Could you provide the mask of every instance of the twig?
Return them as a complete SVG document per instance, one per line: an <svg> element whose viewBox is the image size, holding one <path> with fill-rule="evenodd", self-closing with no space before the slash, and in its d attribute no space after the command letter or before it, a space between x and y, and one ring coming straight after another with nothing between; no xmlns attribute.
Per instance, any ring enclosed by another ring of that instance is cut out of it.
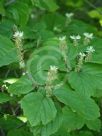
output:
<svg viewBox="0 0 102 136"><path fill-rule="evenodd" d="M97 9L97 7L93 4L87 0L84 0L85 2L86 3L91 7L97 11L98 13L102 15L102 14L101 10Z"/></svg>

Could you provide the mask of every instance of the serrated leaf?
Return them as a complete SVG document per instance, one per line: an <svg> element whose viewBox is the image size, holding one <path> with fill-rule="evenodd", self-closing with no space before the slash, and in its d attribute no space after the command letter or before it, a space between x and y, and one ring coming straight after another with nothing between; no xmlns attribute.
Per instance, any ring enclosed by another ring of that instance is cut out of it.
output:
<svg viewBox="0 0 102 136"><path fill-rule="evenodd" d="M33 88L33 84L31 80L26 76L23 76L14 83L10 85L8 91L13 94L20 95L21 94L25 94L33 90L34 86Z"/></svg>
<svg viewBox="0 0 102 136"><path fill-rule="evenodd" d="M6 65L7 65L13 62L17 61L17 54L15 46L9 39L0 35L0 67Z"/></svg>
<svg viewBox="0 0 102 136"><path fill-rule="evenodd" d="M30 10L30 8L27 3L25 3L21 1L17 1L15 2L11 5L10 5L8 9L7 8L8 17L14 19L17 25L24 26L26 25L29 18Z"/></svg>
<svg viewBox="0 0 102 136"><path fill-rule="evenodd" d="M101 127L102 123L101 125L101 120L99 119L95 119L97 120L87 120L86 123L87 127L92 130L96 131L100 131Z"/></svg>
<svg viewBox="0 0 102 136"><path fill-rule="evenodd" d="M98 65L88 63L84 65L82 70L81 72L77 72L73 71L74 72L69 73L68 78L68 80L72 88L76 90L80 95L84 95L90 97L88 96L93 96L96 90L97 89L101 89L102 87L102 81L101 83L102 77L102 66L97 64Z"/></svg>
<svg viewBox="0 0 102 136"><path fill-rule="evenodd" d="M24 113L31 125L31 126L35 126L39 124L41 122L45 125L51 121L56 117L56 113L57 113L55 106L51 98L47 98L40 93L38 92L34 92L36 93L31 93L25 96L21 101L21 106L24 112Z"/></svg>
<svg viewBox="0 0 102 136"><path fill-rule="evenodd" d="M67 106L63 108L63 119L64 117L63 122L63 126L65 127L68 132L78 129L82 128L84 124L84 120L78 113L74 112L69 108Z"/></svg>
<svg viewBox="0 0 102 136"><path fill-rule="evenodd" d="M85 119L89 120L93 120L100 116L99 109L99 108L93 99L83 96L81 96L77 93L76 92L71 90L70 88L69 90L69 87L62 87L60 88L53 91L55 92L53 92L55 96L56 96L58 100L66 105L70 106L71 109L76 112Z"/></svg>
<svg viewBox="0 0 102 136"><path fill-rule="evenodd" d="M61 127L63 119L62 111L59 110L61 109L59 109L57 114L55 118L52 122L48 123L47 125L42 127L41 134L43 136L49 136L53 134L58 131L59 128Z"/></svg>

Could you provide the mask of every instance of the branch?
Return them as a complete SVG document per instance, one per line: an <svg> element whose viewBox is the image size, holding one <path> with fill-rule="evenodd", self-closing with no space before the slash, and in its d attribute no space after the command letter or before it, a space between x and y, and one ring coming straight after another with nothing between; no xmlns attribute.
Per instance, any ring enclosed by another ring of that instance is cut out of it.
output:
<svg viewBox="0 0 102 136"><path fill-rule="evenodd" d="M96 6L87 0L84 0L85 2L86 3L91 7L97 11L98 13L102 15L102 11L98 9L97 8Z"/></svg>

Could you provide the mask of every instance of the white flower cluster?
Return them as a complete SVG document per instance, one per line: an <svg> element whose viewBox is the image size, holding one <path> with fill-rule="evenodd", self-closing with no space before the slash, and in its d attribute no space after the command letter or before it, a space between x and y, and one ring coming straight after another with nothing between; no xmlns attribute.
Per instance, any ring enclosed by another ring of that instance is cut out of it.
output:
<svg viewBox="0 0 102 136"><path fill-rule="evenodd" d="M52 66L52 64L49 69L48 74L47 82L50 83L56 79L56 76L58 69L56 66Z"/></svg>
<svg viewBox="0 0 102 136"><path fill-rule="evenodd" d="M94 37L93 38L93 33L89 33L86 32L82 35L84 35L84 45L88 45Z"/></svg>
<svg viewBox="0 0 102 136"><path fill-rule="evenodd" d="M93 33L91 33L85 32L84 34L83 32L84 38L84 42L83 40L84 44L84 45L88 45L94 37L93 38ZM82 39L81 38L81 36L79 35L70 35L70 39L72 39L74 43L75 47L78 43L78 40Z"/></svg>
<svg viewBox="0 0 102 136"><path fill-rule="evenodd" d="M64 15L68 18L72 18L74 15L74 13L67 13Z"/></svg>
<svg viewBox="0 0 102 136"><path fill-rule="evenodd" d="M20 68L23 69L25 68L24 56L23 51L23 44L22 46L23 34L24 36L23 32L19 31L16 31L13 36L15 42L16 48L17 46L17 51L18 55Z"/></svg>
<svg viewBox="0 0 102 136"><path fill-rule="evenodd" d="M63 42L64 41L66 40L66 36L61 36L63 37L59 37L59 41Z"/></svg>
<svg viewBox="0 0 102 136"><path fill-rule="evenodd" d="M16 31L13 36L15 40L16 39L22 39L24 34L22 34L24 33L20 31Z"/></svg>
<svg viewBox="0 0 102 136"><path fill-rule="evenodd" d="M95 48L94 50L93 46L90 46L86 48L86 54L81 52L80 51L79 56L78 63L75 69L76 71L80 71L83 65L84 60L86 62L90 60L92 56L92 53L95 52Z"/></svg>
<svg viewBox="0 0 102 136"><path fill-rule="evenodd" d="M86 53L90 54L91 53L95 52L95 48L94 50L93 46L90 46L86 48ZM79 56L83 58L83 57L88 56L84 53L80 52L79 55Z"/></svg>
<svg viewBox="0 0 102 136"><path fill-rule="evenodd" d="M86 54L81 52L79 54L80 58L82 58L86 56Z"/></svg>
<svg viewBox="0 0 102 136"><path fill-rule="evenodd" d="M87 47L86 51L87 53L91 53L95 52L95 48L94 50L93 46L88 46L90 47Z"/></svg>
<svg viewBox="0 0 102 136"><path fill-rule="evenodd" d="M84 38L93 39L93 33L89 33L85 32L83 35L86 37Z"/></svg>
<svg viewBox="0 0 102 136"><path fill-rule="evenodd" d="M50 68L50 72L51 71L55 73L57 73L58 68L56 66L52 66L51 64Z"/></svg>
<svg viewBox="0 0 102 136"><path fill-rule="evenodd" d="M57 78L57 74L56 76L58 69L56 66L53 66L51 65L48 72L48 75L45 88L46 92L46 96L49 97L53 96L52 95L53 83L53 81Z"/></svg>
<svg viewBox="0 0 102 136"><path fill-rule="evenodd" d="M73 41L74 46L77 46L78 45L78 41L82 38L81 37L80 35L72 35L71 34L70 39L74 40Z"/></svg>
<svg viewBox="0 0 102 136"><path fill-rule="evenodd" d="M80 40L81 38L81 36L79 35L72 35L69 37L73 40Z"/></svg>

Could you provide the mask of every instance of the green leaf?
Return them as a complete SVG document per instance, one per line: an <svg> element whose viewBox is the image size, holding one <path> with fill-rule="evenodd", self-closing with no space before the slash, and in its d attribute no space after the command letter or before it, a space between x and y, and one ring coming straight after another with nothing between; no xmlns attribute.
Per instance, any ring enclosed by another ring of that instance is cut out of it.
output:
<svg viewBox="0 0 102 136"><path fill-rule="evenodd" d="M82 21L77 19L73 19L71 23L69 25L67 30L66 30L69 36L71 35L69 34L76 34L77 35L78 34L83 35L84 32L96 33L97 31L97 29L93 26L86 23ZM81 30L80 28L81 26ZM81 45L83 45L82 43Z"/></svg>
<svg viewBox="0 0 102 136"><path fill-rule="evenodd" d="M16 118L16 117L9 115L4 115L4 117L1 117L0 120L0 127L5 130L8 131L14 129L15 129L20 126L21 126L23 122Z"/></svg>
<svg viewBox="0 0 102 136"><path fill-rule="evenodd" d="M12 27L14 24L15 23L11 20L5 19L0 23L0 33L3 37L4 36L8 38L11 38L13 34L12 31Z"/></svg>
<svg viewBox="0 0 102 136"><path fill-rule="evenodd" d="M35 126L39 124L41 122L45 125L53 120L56 116L56 114L57 112L53 102L51 98L47 98L40 93L38 92L34 92L36 93L31 93L25 96L21 101L21 106L24 112L24 113L31 125L31 126Z"/></svg>
<svg viewBox="0 0 102 136"><path fill-rule="evenodd" d="M61 127L63 119L62 113L63 112L59 110L61 109L59 109L57 114L54 120L46 125L45 127L44 125L41 131L42 136L49 136L53 134L58 131L59 128Z"/></svg>
<svg viewBox="0 0 102 136"><path fill-rule="evenodd" d="M54 65L60 69L60 70L65 71L66 69L65 65L61 56L61 53L58 47L59 46L47 46L43 47L34 51L27 63L27 67L28 71L32 76L32 77L36 83L37 82L39 84L45 84L45 83L47 79L47 73L51 65ZM60 63L61 62L63 63Z"/></svg>
<svg viewBox="0 0 102 136"><path fill-rule="evenodd" d="M5 93L0 93L0 103L3 103L8 101L11 100L11 97Z"/></svg>
<svg viewBox="0 0 102 136"><path fill-rule="evenodd" d="M93 76L92 76L88 74L83 72L78 72L80 73L76 72L74 72L74 71L70 73L68 77L68 80L71 85L71 87L77 91L80 95L91 96L94 94L95 86L94 85Z"/></svg>
<svg viewBox="0 0 102 136"><path fill-rule="evenodd" d="M68 78L68 80L72 88L76 90L78 94L79 93L81 95L89 96L93 96L97 88L98 89L102 89L102 65L94 64L93 64L88 63L84 65L82 71L78 72L72 71L74 72L69 73Z"/></svg>
<svg viewBox="0 0 102 136"><path fill-rule="evenodd" d="M21 2L22 1L17 1L15 2L7 8L8 17L12 20L13 19L14 19L17 25L24 26L27 24L29 17L31 9L30 8L27 3Z"/></svg>
<svg viewBox="0 0 102 136"><path fill-rule="evenodd" d="M74 136L93 136L92 132L88 131L81 131L78 133L79 134Z"/></svg>
<svg viewBox="0 0 102 136"><path fill-rule="evenodd" d="M34 1L35 5L40 8L42 9L46 9L52 12L57 10L58 9L58 5L56 4L55 0L37 0L39 1L31 0Z"/></svg>
<svg viewBox="0 0 102 136"><path fill-rule="evenodd" d="M87 120L86 123L87 127L92 130L96 131L100 131L101 127L101 120L99 119L95 119L97 120Z"/></svg>
<svg viewBox="0 0 102 136"><path fill-rule="evenodd" d="M12 130L8 132L7 136L33 136L32 133L28 132L27 130L21 129L14 129L16 130Z"/></svg>
<svg viewBox="0 0 102 136"><path fill-rule="evenodd" d="M102 19L102 15L100 13L102 10L102 8L96 8L95 10L91 10L88 14L91 18Z"/></svg>
<svg viewBox="0 0 102 136"><path fill-rule="evenodd" d="M17 61L17 54L15 46L8 38L1 36L0 37L0 67L6 65L7 65L16 61Z"/></svg>
<svg viewBox="0 0 102 136"><path fill-rule="evenodd" d="M96 103L95 103L93 99L83 96L81 96L77 93L74 91L73 91L68 87L64 88L66 87L62 87L60 88L53 91L55 92L53 92L55 96L56 96L58 100L66 105L70 106L71 110L76 112L85 119L89 120L93 120L100 116L99 109L99 108Z"/></svg>
<svg viewBox="0 0 102 136"><path fill-rule="evenodd" d="M91 43L93 46L95 50L95 51L92 55L92 57L90 61L90 62L100 64L102 64L102 51L101 53L102 48L101 43L102 43L102 39L100 38L95 37L92 41Z"/></svg>
<svg viewBox="0 0 102 136"><path fill-rule="evenodd" d="M53 13L47 13L49 14L45 14L42 18L42 22L45 22L46 25L49 30L53 30L54 32L54 27L56 27L60 29L62 31L64 28L66 19L65 18L65 17L58 13L51 14ZM49 20L49 18L50 18L50 19Z"/></svg>
<svg viewBox="0 0 102 136"><path fill-rule="evenodd" d="M4 4L4 0L1 0L0 3L0 14L3 16L5 16L5 11Z"/></svg>
<svg viewBox="0 0 102 136"><path fill-rule="evenodd" d="M81 0L77 0L77 1L76 5L74 0L66 0L66 5L76 8L79 8L83 5L83 1Z"/></svg>
<svg viewBox="0 0 102 136"><path fill-rule="evenodd" d="M67 131L62 127L61 127L58 132L50 136L71 136L68 131Z"/></svg>
<svg viewBox="0 0 102 136"><path fill-rule="evenodd" d="M63 121L63 125L67 130L68 132L78 129L82 128L84 124L84 120L80 115L75 112L74 112L66 106L63 108L63 119L64 117Z"/></svg>
<svg viewBox="0 0 102 136"><path fill-rule="evenodd" d="M10 93L18 95L23 94L25 94L33 90L34 86L33 88L33 84L32 81L27 77L29 76L23 76L14 83L10 85L8 90L9 92Z"/></svg>

